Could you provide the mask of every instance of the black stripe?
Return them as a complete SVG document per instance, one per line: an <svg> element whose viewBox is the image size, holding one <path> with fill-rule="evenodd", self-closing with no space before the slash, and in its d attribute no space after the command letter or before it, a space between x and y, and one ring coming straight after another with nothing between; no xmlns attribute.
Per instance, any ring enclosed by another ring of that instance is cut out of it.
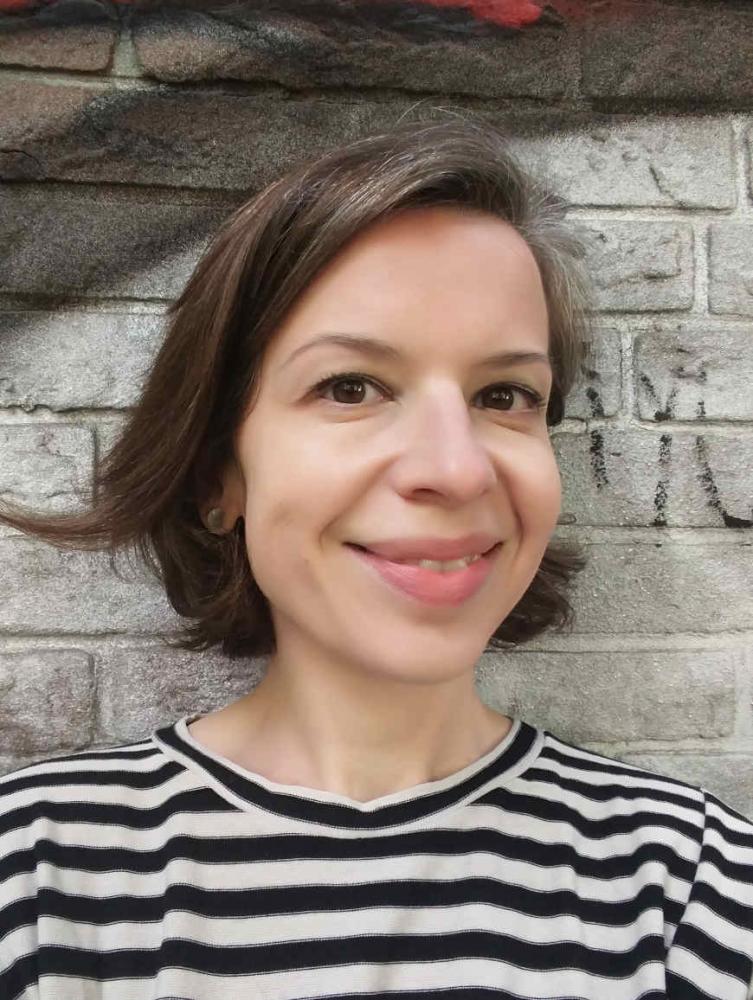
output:
<svg viewBox="0 0 753 1000"><path fill-rule="evenodd" d="M594 840L602 839L618 834L630 834L650 826L668 829L699 842L702 832L698 826L671 814L643 809L623 815L613 814L601 819L590 819L564 803L538 795L513 792L503 787L494 787L472 805L494 805L511 814L521 814L551 822L564 822L580 834Z"/></svg>
<svg viewBox="0 0 753 1000"><path fill-rule="evenodd" d="M500 907L530 917L570 915L584 922L610 927L625 927L651 908L662 911L662 886L646 885L633 898L611 902L581 898L576 892L567 890L537 891L492 878L468 878L448 881L407 879L338 885L308 883L304 885L257 887L242 889L203 889L183 883L171 884L154 896L109 895L103 898L68 895L53 889L40 889L38 896L39 915L103 926L116 920L143 923L160 921L169 910L179 910L214 919L258 918L304 912L346 912L389 907L430 910L477 903ZM20 915L13 912L7 920L18 920ZM0 912L0 934L4 915Z"/></svg>
<svg viewBox="0 0 753 1000"><path fill-rule="evenodd" d="M601 858L589 858L579 854L571 844L543 844L521 836L507 835L488 829L442 830L403 834L393 837L363 837L343 839L329 836L285 835L222 838L220 826L216 835L208 839L177 834L157 850L133 850L123 847L102 849L94 847L58 844L46 838L36 841L34 850L37 861L55 867L94 872L122 871L147 873L163 871L171 859L180 858L201 863L242 864L252 859L257 863L305 859L331 860L397 858L418 854L457 856L480 852L547 868L570 867L575 876L606 880L634 876L639 867L648 862L662 866L674 877L691 883L696 865L679 856L667 845L642 843L628 853ZM15 855L10 854L4 863L11 870ZM22 851L20 855L25 860L28 852Z"/></svg>
<svg viewBox="0 0 753 1000"><path fill-rule="evenodd" d="M182 812L227 812L238 811L221 797L206 789L198 789L176 793L163 801L158 806L147 809L136 806L124 805L117 801L112 803L100 803L92 801L81 801L81 791L77 788L74 800L67 802L41 799L0 814L0 835L15 829L27 828L34 820L42 817L60 822L74 822L124 825L136 829L147 829L158 825L172 814ZM165 783L164 773L161 781L153 781L138 773L132 782L112 783L131 788L157 788ZM180 769L169 774L169 778L179 773ZM170 771L176 765L169 761ZM89 781L96 787L100 784Z"/></svg>
<svg viewBox="0 0 753 1000"><path fill-rule="evenodd" d="M700 795L698 801L689 800L687 796L673 794L669 789L657 789L639 784L631 785L624 782L605 784L596 784L584 778L580 779L562 775L557 772L540 767L531 767L525 771L525 779L547 782L561 789L574 792L592 801L603 802L617 798L628 799L644 798L664 804L672 804L690 811L695 810L701 817L703 813L703 804Z"/></svg>
<svg viewBox="0 0 753 1000"><path fill-rule="evenodd" d="M109 786L124 786L135 789L156 788L186 769L173 760L167 760L156 769L144 771L119 769L86 770L50 772L44 772L10 779L0 786L0 795L6 795L31 788L65 787L69 785L91 784L98 787ZM0 825L0 834L4 831Z"/></svg>
<svg viewBox="0 0 753 1000"><path fill-rule="evenodd" d="M587 772L614 774L635 779L643 778L662 782L674 787L696 793L694 797L688 797L688 805L692 806L693 802L701 802L701 787L678 779L620 762L616 759L601 755L593 751L586 751L553 735L548 730L544 730L549 742L545 746L540 756L539 760L551 759L567 766ZM562 746L588 753L587 757L571 755L559 750ZM700 806L702 812L702 802Z"/></svg>
<svg viewBox="0 0 753 1000"><path fill-rule="evenodd" d="M688 950L711 967L740 980L747 985L750 981L753 970L753 959L735 950L729 948L716 939L710 939L706 933L687 921L679 926L673 943L675 947L680 946Z"/></svg>
<svg viewBox="0 0 753 1000"><path fill-rule="evenodd" d="M161 968L173 966L213 975L247 975L299 969L316 969L360 963L416 963L479 959L507 962L521 968L544 973L562 970L576 970L603 977L622 978L632 975L647 961L663 962L665 949L663 935L646 935L625 951L608 951L590 948L576 941L565 941L552 944L536 944L505 934L477 931L462 931L453 933L363 935L331 938L321 937L306 940L214 947L193 940L165 938L157 950L124 949L95 953L85 950L53 946L40 948L40 964L59 975L84 976L101 981L119 978L153 977Z"/></svg>
<svg viewBox="0 0 753 1000"><path fill-rule="evenodd" d="M33 954L17 959L8 969L0 969L0 997L4 1000L18 1000L30 986L36 987L38 980L38 957Z"/></svg>

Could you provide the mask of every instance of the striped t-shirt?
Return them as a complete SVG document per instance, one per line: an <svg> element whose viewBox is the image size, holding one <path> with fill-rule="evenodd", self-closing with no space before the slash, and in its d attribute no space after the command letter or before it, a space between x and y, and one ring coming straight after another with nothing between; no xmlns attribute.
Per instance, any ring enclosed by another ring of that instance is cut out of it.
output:
<svg viewBox="0 0 753 1000"><path fill-rule="evenodd" d="M706 790L579 748L519 718L492 751L449 776L362 803L324 790L274 783L202 747L186 728L197 716L187 716L138 742L48 759L0 778L0 997L4 1000L289 1000L376 998L479 1000L747 1000L753 971L753 824Z"/></svg>

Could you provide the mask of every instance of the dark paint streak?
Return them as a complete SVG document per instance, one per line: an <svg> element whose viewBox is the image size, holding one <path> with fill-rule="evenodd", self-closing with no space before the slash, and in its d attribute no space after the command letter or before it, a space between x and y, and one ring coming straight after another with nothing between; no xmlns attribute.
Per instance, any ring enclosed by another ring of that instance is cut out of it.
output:
<svg viewBox="0 0 753 1000"><path fill-rule="evenodd" d="M727 513L722 504L709 462L707 445L704 436L697 436L695 440L695 455L701 470L698 476L699 481L707 496L709 505L718 512L722 519L725 527L732 528L753 528L753 519L738 518Z"/></svg>
<svg viewBox="0 0 753 1000"><path fill-rule="evenodd" d="M677 394L677 387L673 387L670 393L665 405L661 408L661 402L657 392L653 384L648 376L643 372L639 372L638 379L640 384L648 395L650 403L657 407L654 413L654 419L658 422L666 421L674 418L674 405Z"/></svg>
<svg viewBox="0 0 753 1000"><path fill-rule="evenodd" d="M649 396L649 401L655 405L658 405L659 399L653 384L647 375L640 371L638 375L639 382Z"/></svg>
<svg viewBox="0 0 753 1000"><path fill-rule="evenodd" d="M657 483L653 502L656 513L653 522L653 526L660 527L667 527L667 521L666 517L671 467L671 450L672 438L671 434L666 433L661 435L659 445L659 457L660 477Z"/></svg>
<svg viewBox="0 0 753 1000"><path fill-rule="evenodd" d="M597 389L589 386L586 390L586 395L589 401L591 409L591 415L594 417L604 417L605 415L600 395Z"/></svg>
<svg viewBox="0 0 753 1000"><path fill-rule="evenodd" d="M610 483L607 474L604 450L604 440L601 430L592 430L590 434L590 447L591 465L598 490Z"/></svg>
<svg viewBox="0 0 753 1000"><path fill-rule="evenodd" d="M350 5L352 10L373 13L377 6L400 8L430 8L440 13L440 17L464 15L471 21L507 29L519 30L544 24L569 22L573 24L587 20L618 23L626 19L635 20L651 17L654 12L649 4L637 4L631 0L613 0L608 4L600 5L591 0L409 0L357 0ZM117 7L131 6L143 10L176 9L182 7L200 11L211 16L227 8L231 13L242 14L244 7L255 14L259 14L259 5L245 0L213 0L202 2L195 0L92 0L85 4L74 4L73 18L89 20L93 9L99 8L103 11ZM55 7L68 8L67 0L0 0L0 13L35 15ZM272 13L293 13L297 16L308 13L305 0L300 0L295 4L271 0L265 8ZM340 14L347 8L329 12ZM737 0L728 0L733 6Z"/></svg>
<svg viewBox="0 0 753 1000"><path fill-rule="evenodd" d="M677 394L677 388L675 385L671 390L665 406L663 409L655 410L654 419L658 422L670 420L674 417L674 404Z"/></svg>

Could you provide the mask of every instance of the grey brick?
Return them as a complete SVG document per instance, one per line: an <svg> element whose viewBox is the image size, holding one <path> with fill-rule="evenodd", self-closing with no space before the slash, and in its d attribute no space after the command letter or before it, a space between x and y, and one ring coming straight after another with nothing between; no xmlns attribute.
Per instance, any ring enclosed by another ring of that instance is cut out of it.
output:
<svg viewBox="0 0 753 1000"><path fill-rule="evenodd" d="M24 652L0 652L0 728L3 753L27 757L31 755L59 754L88 746L93 732L95 684L92 659L86 652L74 649L29 649Z"/></svg>
<svg viewBox="0 0 753 1000"><path fill-rule="evenodd" d="M28 190L18 185L0 186L0 244L10 249L0 260L0 292L93 295L173 299L180 293L200 254L219 225L231 212L202 205L170 204L161 196L144 196L142 200L109 200L106 194Z"/></svg>
<svg viewBox="0 0 753 1000"><path fill-rule="evenodd" d="M737 105L753 99L753 76L749 71L753 53L753 14L748 10L727 5L702 3L666 6L653 0L647 3L626 3L621 0L597 6L583 36L582 83L585 94L607 103L650 102L653 107L662 102L690 104Z"/></svg>
<svg viewBox="0 0 753 1000"><path fill-rule="evenodd" d="M196 713L204 714L222 707L247 693L261 679L263 660L230 659L215 652L199 653L167 649L159 646L143 648L104 648L99 655L99 729L101 738L112 741L138 739L148 735L158 726L169 724L184 715Z"/></svg>
<svg viewBox="0 0 753 1000"><path fill-rule="evenodd" d="M129 569L123 562L118 565L116 575L104 553L57 549L32 537L0 528L0 592L3 596L0 606L0 630L16 633L91 633L124 632L155 633L174 628L178 620L156 582Z"/></svg>
<svg viewBox="0 0 753 1000"><path fill-rule="evenodd" d="M0 425L0 499L31 506L36 510L58 511L79 509L86 505L86 491L90 489L94 459L94 439L91 430L86 426L43 424L14 424Z"/></svg>
<svg viewBox="0 0 753 1000"><path fill-rule="evenodd" d="M159 315L110 312L0 312L0 406L16 406L29 410L41 405L56 410L90 407L124 408L134 404L145 372L162 341L166 319Z"/></svg>
<svg viewBox="0 0 753 1000"><path fill-rule="evenodd" d="M327 87L397 87L415 92L474 95L483 97L526 96L551 100L561 96L575 67L573 42L565 29L540 22L534 31L507 31L464 11L433 11L425 6L413 11L399 7L350 3L346 0L319 3L316 19L310 15L310 5L302 0L286 4L284 11L267 12L249 5L234 10L231 18L223 19L221 10L211 14L177 10L135 11L133 40L145 74L169 82L212 79L265 80L296 88Z"/></svg>
<svg viewBox="0 0 753 1000"><path fill-rule="evenodd" d="M693 301L693 234L690 225L675 222L605 221L597 223L579 222L576 227L584 238L587 254L587 264L595 286L596 308L603 311L656 311L690 309Z"/></svg>
<svg viewBox="0 0 753 1000"><path fill-rule="evenodd" d="M749 223L738 223L726 222L712 224L709 228L709 307L711 312L719 314L733 314L743 316L753 316L753 226Z"/></svg>
<svg viewBox="0 0 753 1000"><path fill-rule="evenodd" d="M641 526L753 527L753 499L750 492L750 471L753 466L753 434L747 433L732 437L723 432L709 430L702 435L691 432L632 429L604 426L582 435L559 431L551 437L560 470L563 488L562 509L578 523L590 525Z"/></svg>
<svg viewBox="0 0 753 1000"><path fill-rule="evenodd" d="M670 330L655 329L638 334L634 342L635 395L637 415L644 420L703 420L708 419L734 421L753 419L753 394L749 391L753 381L753 338L749 329L726 329L720 325L697 330L680 327Z"/></svg>
<svg viewBox="0 0 753 1000"><path fill-rule="evenodd" d="M28 765L39 762L41 756L37 753L34 753L25 755L7 754L0 752L0 776L9 774Z"/></svg>
<svg viewBox="0 0 753 1000"><path fill-rule="evenodd" d="M346 96L288 99L275 96L192 91L120 89L97 91L87 87L24 80L4 87L0 139L0 177L11 180L64 180L167 185L238 190L265 186L294 161L308 157L373 130L389 127L415 103L411 98L354 102ZM720 121L656 119L641 122L551 114L533 115L482 109L479 116L506 125L512 150L531 168L546 175L552 185L572 203L587 205L653 205L731 207L734 203L730 124ZM712 146L718 153L713 161L706 153Z"/></svg>
<svg viewBox="0 0 753 1000"><path fill-rule="evenodd" d="M627 762L663 775L706 789L719 798L724 804L737 811L747 818L753 820L753 753L685 752L648 753L642 752L630 752L621 754L621 758Z"/></svg>
<svg viewBox="0 0 753 1000"><path fill-rule="evenodd" d="M392 101L354 101L343 98L285 100L280 97L191 91L182 93L166 88L95 91L90 88L23 81L5 88L3 117L0 123L0 145L18 151L0 161L0 177L11 180L69 180L245 190L262 188L292 164L370 131L392 125L412 103L408 98Z"/></svg>
<svg viewBox="0 0 753 1000"><path fill-rule="evenodd" d="M753 124L748 124L743 133L747 157L747 193L749 199L753 199Z"/></svg>
<svg viewBox="0 0 753 1000"><path fill-rule="evenodd" d="M573 741L598 740L609 742L634 739L678 739L696 737L724 737L733 731L735 719L735 656L734 651L693 649L685 651L531 652L517 651L506 654L485 654L478 664L477 677L484 702L525 719Z"/></svg>
<svg viewBox="0 0 753 1000"><path fill-rule="evenodd" d="M753 588L753 544L741 533L731 533L729 542L722 538L690 544L672 541L618 543L591 541L584 535L580 537L590 564L575 579L572 601L576 615L574 630L581 633L618 634L716 633L750 628L751 616L750 595Z"/></svg>
<svg viewBox="0 0 753 1000"><path fill-rule="evenodd" d="M91 71L106 70L109 64L116 37L116 22L110 11L102 4L72 0L59 0L55 5L36 11L33 17L0 17L0 64L37 68L52 68Z"/></svg>
<svg viewBox="0 0 753 1000"><path fill-rule="evenodd" d="M584 206L667 206L681 208L733 208L736 202L732 125L722 120L646 116L639 119L596 116L594 121L574 119L548 122L539 135L515 139L514 148L523 163L548 179L551 186L572 204Z"/></svg>
<svg viewBox="0 0 753 1000"><path fill-rule="evenodd" d="M592 357L585 371L580 374L567 399L565 409L565 417L584 419L595 417L607 417L615 415L620 408L621 392L621 352L619 331L594 325L593 334L593 352Z"/></svg>

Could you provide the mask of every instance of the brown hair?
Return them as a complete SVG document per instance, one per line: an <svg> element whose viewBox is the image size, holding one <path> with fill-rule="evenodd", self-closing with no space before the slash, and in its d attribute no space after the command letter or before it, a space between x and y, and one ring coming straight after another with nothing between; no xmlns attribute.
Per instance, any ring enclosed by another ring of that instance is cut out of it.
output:
<svg viewBox="0 0 753 1000"><path fill-rule="evenodd" d="M589 354L590 289L580 241L563 221L566 204L516 163L502 129L456 113L427 123L404 121L299 165L247 201L224 222L196 266L179 298L168 309L166 334L120 437L95 471L86 510L48 515L2 504L0 521L59 547L110 550L111 557L124 548L136 554L159 577L176 612L190 620L169 645L198 650L219 644L228 656L264 656L276 650L269 604L252 576L245 547L242 517L225 536L208 532L197 510L232 453L233 433L257 391L262 356L287 310L322 267L357 233L376 220L410 207L448 205L490 213L510 223L526 240L539 266L549 312L551 361L555 378L546 417L550 427L563 420L565 399ZM570 625L573 611L565 596L568 580L586 564L578 546L551 541L532 583L490 639L489 649L525 641L547 628Z"/></svg>

